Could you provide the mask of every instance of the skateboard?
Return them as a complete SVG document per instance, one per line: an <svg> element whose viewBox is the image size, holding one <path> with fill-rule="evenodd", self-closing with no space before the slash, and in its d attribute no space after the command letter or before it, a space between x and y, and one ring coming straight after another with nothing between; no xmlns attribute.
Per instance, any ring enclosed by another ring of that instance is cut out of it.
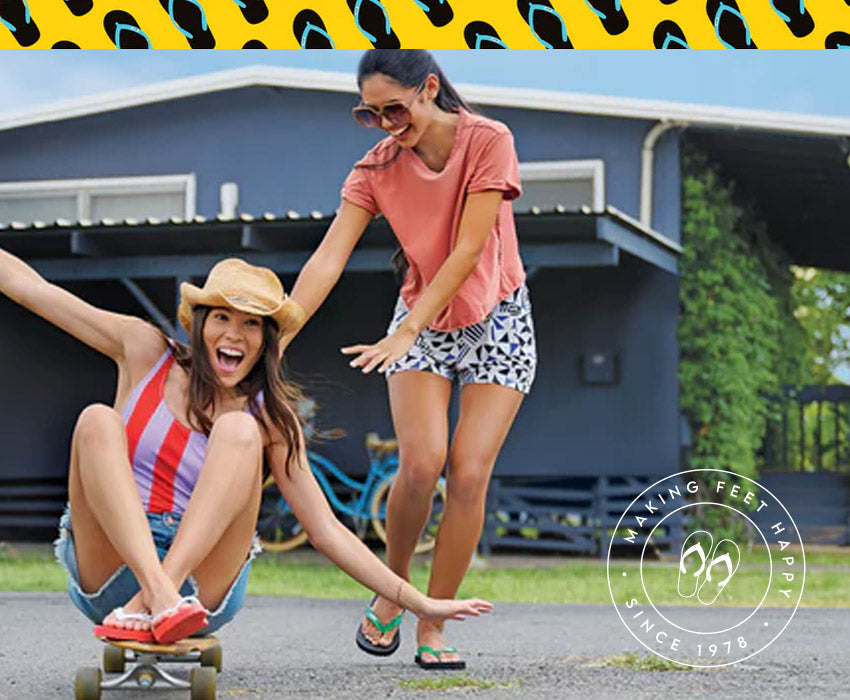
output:
<svg viewBox="0 0 850 700"><path fill-rule="evenodd" d="M100 638L106 645L103 651L103 670L96 667L85 667L78 669L75 680L75 700L100 700L102 691L120 688L137 687L141 689L150 689L161 686L165 689L189 689L191 700L215 700L217 675L222 666L222 648L214 636L198 638L189 638L167 645ZM199 667L192 668L188 681L174 676L161 667L160 663L200 663ZM104 673L121 675L104 679Z"/></svg>

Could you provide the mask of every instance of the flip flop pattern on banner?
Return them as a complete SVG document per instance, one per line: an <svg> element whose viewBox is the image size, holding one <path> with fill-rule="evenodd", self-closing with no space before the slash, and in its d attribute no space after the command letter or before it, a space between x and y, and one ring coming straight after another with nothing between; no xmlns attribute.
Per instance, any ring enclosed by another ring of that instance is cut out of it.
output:
<svg viewBox="0 0 850 700"><path fill-rule="evenodd" d="M82 48L293 48L344 48L349 49L417 47L440 48L717 48L850 48L850 0L490 0L486 3L455 0L291 0L286 2L269 0L0 0L0 48L46 48L75 45Z"/></svg>

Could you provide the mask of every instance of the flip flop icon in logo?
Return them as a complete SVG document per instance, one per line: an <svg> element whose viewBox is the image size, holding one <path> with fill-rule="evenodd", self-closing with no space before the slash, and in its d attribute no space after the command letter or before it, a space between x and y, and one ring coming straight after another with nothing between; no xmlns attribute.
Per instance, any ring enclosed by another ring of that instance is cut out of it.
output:
<svg viewBox="0 0 850 700"><path fill-rule="evenodd" d="M607 33L611 35L618 35L625 31L629 26L629 22L627 17L621 6L621 0L585 0L586 4L600 19Z"/></svg>
<svg viewBox="0 0 850 700"><path fill-rule="evenodd" d="M31 16L27 0L1 0L0 5L0 24L10 31L20 46L27 47L35 43L40 38L40 31Z"/></svg>
<svg viewBox="0 0 850 700"><path fill-rule="evenodd" d="M731 580L737 569L740 562L740 550L734 542L728 539L722 539L716 546L711 556L711 560L708 564L705 571L705 578L697 593L697 599L705 606L712 605ZM715 571L715 567L720 567L720 571Z"/></svg>
<svg viewBox="0 0 850 700"><path fill-rule="evenodd" d="M778 16L783 20L794 35L799 38L806 36L812 32L815 26L814 21L810 14L805 7L805 0L770 0L771 7Z"/></svg>
<svg viewBox="0 0 850 700"><path fill-rule="evenodd" d="M152 48L151 42L147 36L141 29L135 19L129 13L119 10L113 10L106 15L103 22L105 31L118 49L148 49Z"/></svg>
<svg viewBox="0 0 850 700"><path fill-rule="evenodd" d="M401 47L399 39L391 28L390 19L386 10L379 0L347 0L348 5L354 17L357 28L376 48L396 49Z"/></svg>
<svg viewBox="0 0 850 700"><path fill-rule="evenodd" d="M705 530L697 530L690 534L684 541L680 558L677 592L681 597L688 598L693 597L697 592L701 575L705 570L708 558L707 552L711 552L713 544L713 536Z"/></svg>
<svg viewBox="0 0 850 700"><path fill-rule="evenodd" d="M331 49L335 48L335 44L330 36L327 32L324 24L320 16L312 10L308 9L304 9L295 16L293 23L293 31L302 49Z"/></svg>
<svg viewBox="0 0 850 700"><path fill-rule="evenodd" d="M518 0L517 5L519 11L534 36L545 48L550 49L563 48L570 49L574 47L569 38L567 29L562 17L552 6L548 0Z"/></svg>
<svg viewBox="0 0 850 700"><path fill-rule="evenodd" d="M508 48L501 39L494 27L487 23L482 21L473 21L468 23L464 31L464 38L469 48L476 49L506 49Z"/></svg>
<svg viewBox="0 0 850 700"><path fill-rule="evenodd" d="M441 27L446 25L454 18L454 13L447 0L413 0L425 13L430 22L436 27Z"/></svg>
<svg viewBox="0 0 850 700"><path fill-rule="evenodd" d="M657 25L653 35L653 40L654 46L658 49L689 49L690 47L682 30L676 23L670 20L664 20Z"/></svg>
<svg viewBox="0 0 850 700"><path fill-rule="evenodd" d="M715 33L718 39L725 48L756 49L756 45L752 39L748 23L741 13L735 0L708 0L706 6L707 13L714 25Z"/></svg>

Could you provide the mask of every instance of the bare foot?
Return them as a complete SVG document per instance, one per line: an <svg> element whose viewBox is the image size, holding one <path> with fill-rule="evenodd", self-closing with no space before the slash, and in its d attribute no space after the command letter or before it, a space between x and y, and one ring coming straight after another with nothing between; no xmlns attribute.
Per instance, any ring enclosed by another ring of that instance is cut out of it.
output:
<svg viewBox="0 0 850 700"><path fill-rule="evenodd" d="M383 634L365 617L362 626L362 630L365 637L373 644L384 647L388 647L399 632L399 627L397 626ZM387 624L402 612L402 608L388 601L384 598L379 596L377 600L371 607L372 610L382 623Z"/></svg>
<svg viewBox="0 0 850 700"><path fill-rule="evenodd" d="M420 620L417 627L417 647L426 646L438 651L447 647L441 628L429 623ZM441 653L438 657L428 652L422 652L420 656L422 663L428 663L460 661L460 656L456 653Z"/></svg>

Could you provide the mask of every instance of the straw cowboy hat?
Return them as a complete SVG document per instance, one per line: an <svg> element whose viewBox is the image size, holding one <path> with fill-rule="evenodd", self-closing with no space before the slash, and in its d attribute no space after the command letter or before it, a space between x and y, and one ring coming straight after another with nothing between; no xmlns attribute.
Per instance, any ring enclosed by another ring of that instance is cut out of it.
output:
<svg viewBox="0 0 850 700"><path fill-rule="evenodd" d="M280 334L301 326L304 321L305 313L302 307L287 296L277 275L268 268L254 266L238 258L230 258L218 262L210 271L202 289L187 282L180 285L181 299L177 314L179 322L187 331L191 333L192 313L197 305L216 307L228 307L247 313L271 317L277 324Z"/></svg>

